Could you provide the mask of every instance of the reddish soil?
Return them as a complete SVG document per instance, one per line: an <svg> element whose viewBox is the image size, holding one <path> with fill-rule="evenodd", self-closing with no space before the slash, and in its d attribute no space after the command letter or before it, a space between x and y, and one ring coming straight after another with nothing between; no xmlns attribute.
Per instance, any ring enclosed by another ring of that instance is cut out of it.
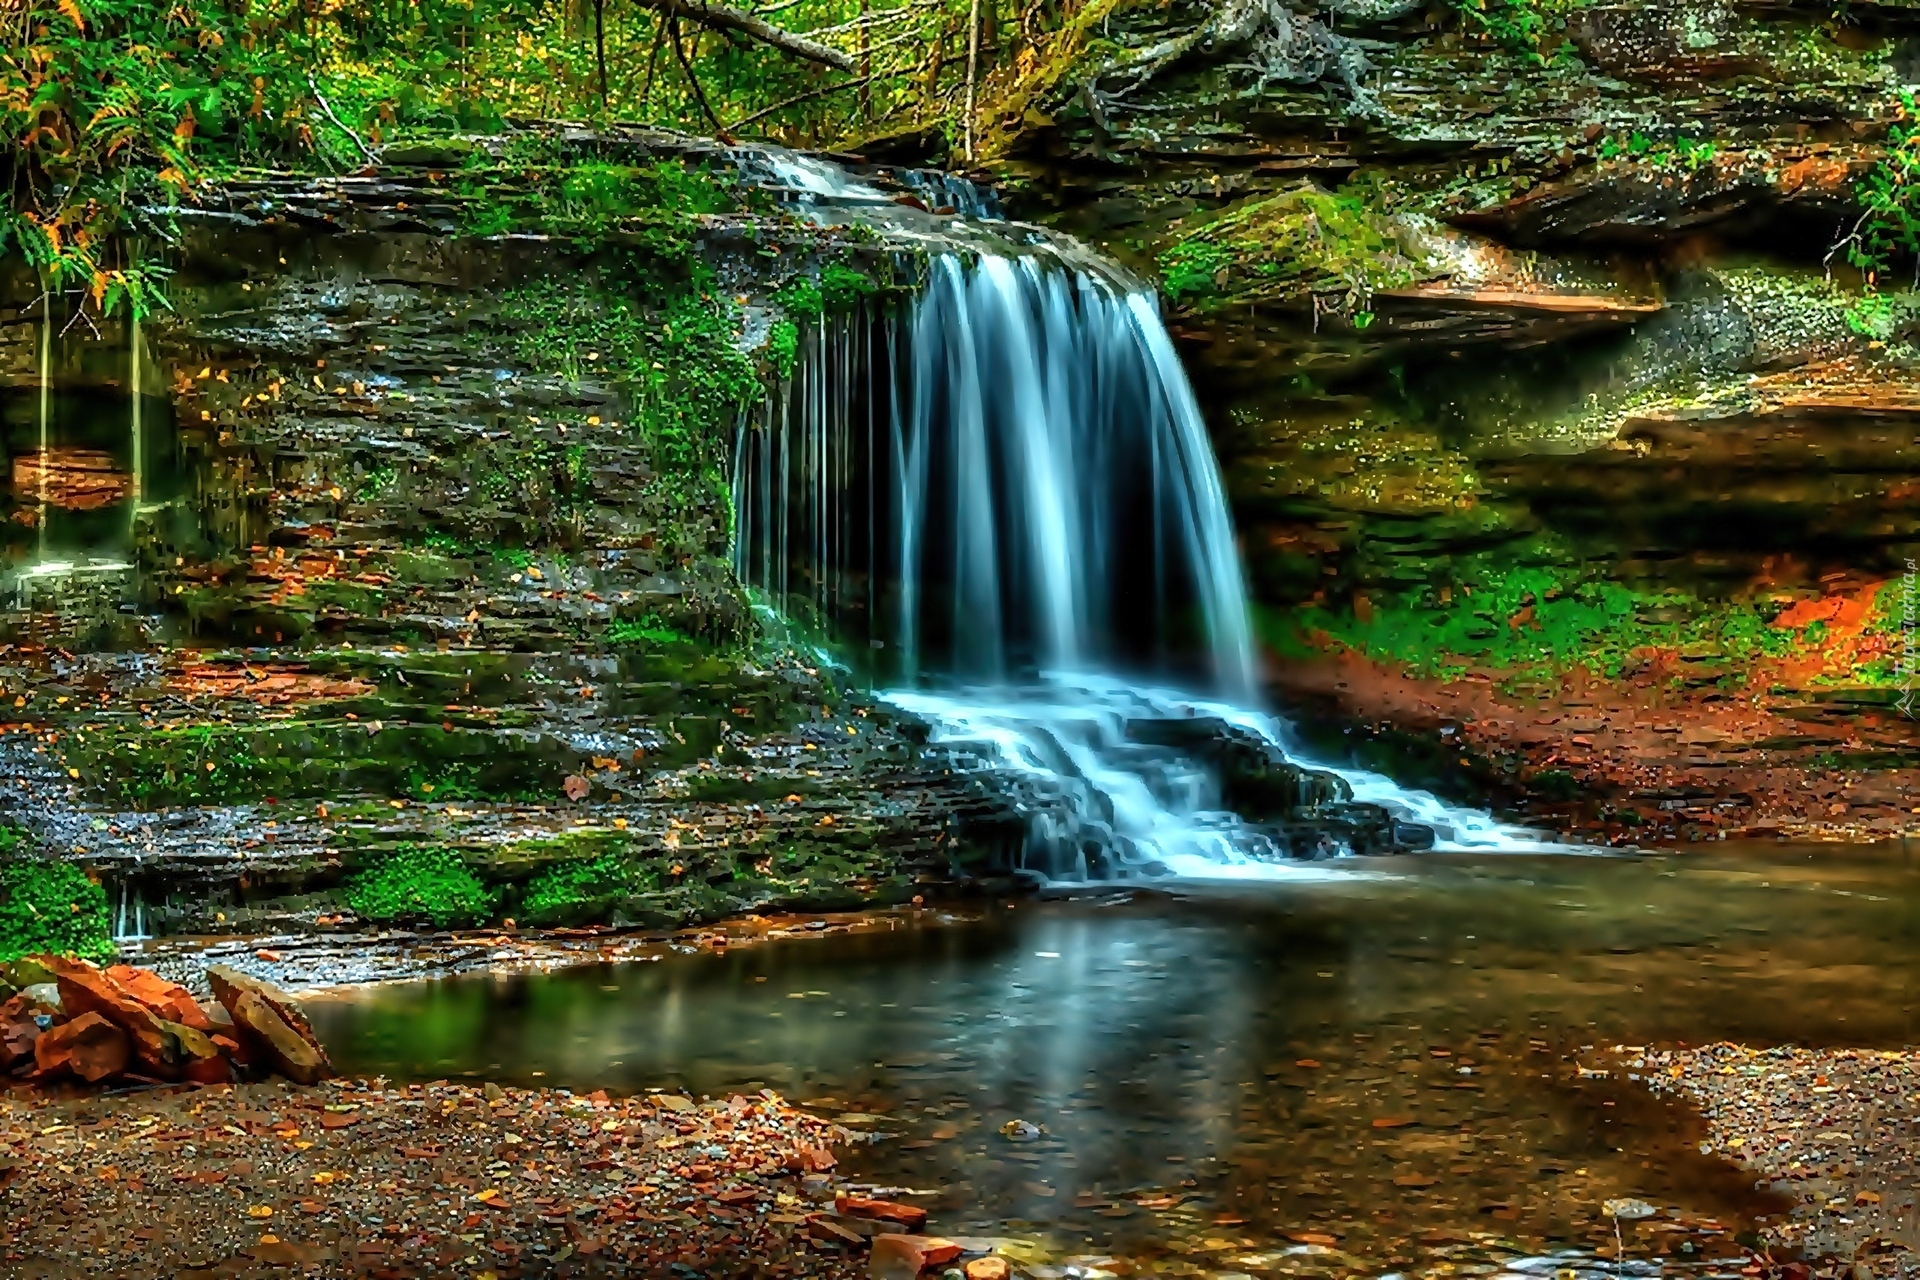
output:
<svg viewBox="0 0 1920 1280"><path fill-rule="evenodd" d="M1349 652L1314 661L1275 663L1270 675L1282 701L1307 710L1310 723L1344 728L1377 762L1401 757L1401 772L1445 793L1490 803L1533 824L1623 844L1759 836L1866 841L1920 836L1920 725L1889 708L1856 705L1806 692L1773 693L1680 687L1656 666L1627 681L1607 682L1576 669L1556 688L1522 696L1497 688L1501 672L1471 672L1451 682L1417 679Z"/></svg>

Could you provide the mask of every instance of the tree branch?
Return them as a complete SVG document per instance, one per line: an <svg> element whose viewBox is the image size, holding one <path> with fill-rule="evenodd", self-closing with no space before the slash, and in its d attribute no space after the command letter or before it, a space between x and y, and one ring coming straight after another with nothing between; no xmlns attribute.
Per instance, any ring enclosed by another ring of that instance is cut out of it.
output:
<svg viewBox="0 0 1920 1280"><path fill-rule="evenodd" d="M694 23L719 30L736 32L781 50L795 57L848 72L855 71L855 60L851 55L796 33L777 27L746 11L701 0L634 0L640 7L649 8L669 17L682 17Z"/></svg>

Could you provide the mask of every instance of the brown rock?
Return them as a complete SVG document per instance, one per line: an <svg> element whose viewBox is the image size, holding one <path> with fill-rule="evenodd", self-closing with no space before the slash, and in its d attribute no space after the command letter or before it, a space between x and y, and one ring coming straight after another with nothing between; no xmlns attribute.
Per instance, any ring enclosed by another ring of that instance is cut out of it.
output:
<svg viewBox="0 0 1920 1280"><path fill-rule="evenodd" d="M963 1250L957 1243L935 1237L895 1234L884 1234L873 1237L868 1272L870 1280L913 1280L925 1270L956 1260Z"/></svg>
<svg viewBox="0 0 1920 1280"><path fill-rule="evenodd" d="M313 1084L330 1075L330 1064L319 1046L286 1021L275 1007L255 991L238 991L229 1009L237 1027L257 1064L301 1084Z"/></svg>
<svg viewBox="0 0 1920 1280"><path fill-rule="evenodd" d="M911 1231L917 1231L926 1224L927 1212L924 1208L852 1194L844 1194L836 1197L836 1211L847 1215L893 1222Z"/></svg>
<svg viewBox="0 0 1920 1280"><path fill-rule="evenodd" d="M0 1005L0 1070L9 1069L32 1056L34 1043L42 1033L33 1016L33 1002L23 995L16 994Z"/></svg>
<svg viewBox="0 0 1920 1280"><path fill-rule="evenodd" d="M125 993L165 1021L181 1024L202 1032L212 1031L212 1023L184 986L169 982L152 971L125 965L114 965L104 971Z"/></svg>
<svg viewBox="0 0 1920 1280"><path fill-rule="evenodd" d="M964 1269L967 1280L1010 1280L1011 1270L1010 1265L1005 1258L996 1255L972 1259L967 1262Z"/></svg>
<svg viewBox="0 0 1920 1280"><path fill-rule="evenodd" d="M95 1012L127 1032L140 1073L163 1079L173 1079L177 1068L177 1042L166 1032L159 1017L125 991L115 981L90 963L65 957L44 956L37 959L55 974L64 1010L70 1017Z"/></svg>
<svg viewBox="0 0 1920 1280"><path fill-rule="evenodd" d="M866 1238L858 1231L825 1215L816 1214L809 1217L807 1223L808 1233L812 1238L850 1248L858 1248Z"/></svg>
<svg viewBox="0 0 1920 1280"><path fill-rule="evenodd" d="M120 1074L127 1069L130 1057L130 1039L124 1030L98 1013L89 1011L53 1027L38 1037L34 1047L37 1068L44 1076L67 1070L84 1081L94 1082Z"/></svg>

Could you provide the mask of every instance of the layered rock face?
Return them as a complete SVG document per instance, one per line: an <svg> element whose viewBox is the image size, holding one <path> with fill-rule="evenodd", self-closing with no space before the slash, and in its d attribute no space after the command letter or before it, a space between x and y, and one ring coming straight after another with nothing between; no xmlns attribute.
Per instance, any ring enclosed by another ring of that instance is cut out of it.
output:
<svg viewBox="0 0 1920 1280"><path fill-rule="evenodd" d="M1909 106L1901 98L1920 25L1909 8L1677 3L1291 6L1231 1L1101 7L1071 51L1027 78L993 137L1013 208L1069 225L1160 281L1210 411L1281 685L1402 773L1618 840L1753 833L1883 836L1911 831L1920 782L1913 721L1920 538L1920 351L1912 342Z"/></svg>
<svg viewBox="0 0 1920 1280"><path fill-rule="evenodd" d="M103 878L120 933L379 923L670 923L771 904L825 906L910 897L916 878L952 867L951 827L977 801L915 759L910 740L804 652L771 642L732 573L726 467L734 438L780 387L797 330L837 303L822 274L853 299L879 299L915 278L917 254L878 236L817 229L736 183L728 157L687 139L636 133L589 139L543 135L390 151L379 171L327 181L268 176L233 182L146 250L170 267L169 311L105 326L16 277L0 330L12 458L0 689L12 711L0 736L5 814L40 855L77 860Z"/></svg>

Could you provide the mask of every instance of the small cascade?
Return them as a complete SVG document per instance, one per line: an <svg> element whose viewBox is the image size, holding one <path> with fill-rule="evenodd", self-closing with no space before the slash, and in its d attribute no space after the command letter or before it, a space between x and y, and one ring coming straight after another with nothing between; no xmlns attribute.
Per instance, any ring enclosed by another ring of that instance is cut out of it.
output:
<svg viewBox="0 0 1920 1280"><path fill-rule="evenodd" d="M128 502L128 518L130 536L137 527L146 486L145 443L142 416L142 381L143 359L140 318L136 309L130 323L129 375L130 393L130 445L131 467Z"/></svg>
<svg viewBox="0 0 1920 1280"><path fill-rule="evenodd" d="M147 940L152 936L149 931L147 907L141 887L130 878L122 878L119 883L119 892L113 920L112 937L115 942L130 942Z"/></svg>
<svg viewBox="0 0 1920 1280"><path fill-rule="evenodd" d="M49 288L42 293L43 319L38 357L38 372L39 380L37 414L38 431L36 468L38 476L36 521L38 558L44 563L47 559L49 513L49 482L51 470L48 464L51 454L51 424L52 354L53 350L52 293Z"/></svg>
<svg viewBox="0 0 1920 1280"><path fill-rule="evenodd" d="M1285 723L1261 712L1249 610L1224 488L1199 409L1150 291L1075 245L1011 223L969 232L989 249L935 254L925 286L907 316L832 316L806 336L787 388L737 428L733 462L737 573L791 619L800 615L893 690L881 696L931 725L931 739L963 763L997 772L1029 824L1024 869L1053 880L1108 880L1160 875L1245 877L1300 874L1300 861L1352 852L1337 833L1307 834L1233 812L1207 734L1217 731L1287 770L1337 775L1339 804L1383 818L1393 847L1540 849L1538 837L1368 772L1331 768L1290 749ZM761 152L741 165L821 218L870 217L887 193L817 158Z"/></svg>

